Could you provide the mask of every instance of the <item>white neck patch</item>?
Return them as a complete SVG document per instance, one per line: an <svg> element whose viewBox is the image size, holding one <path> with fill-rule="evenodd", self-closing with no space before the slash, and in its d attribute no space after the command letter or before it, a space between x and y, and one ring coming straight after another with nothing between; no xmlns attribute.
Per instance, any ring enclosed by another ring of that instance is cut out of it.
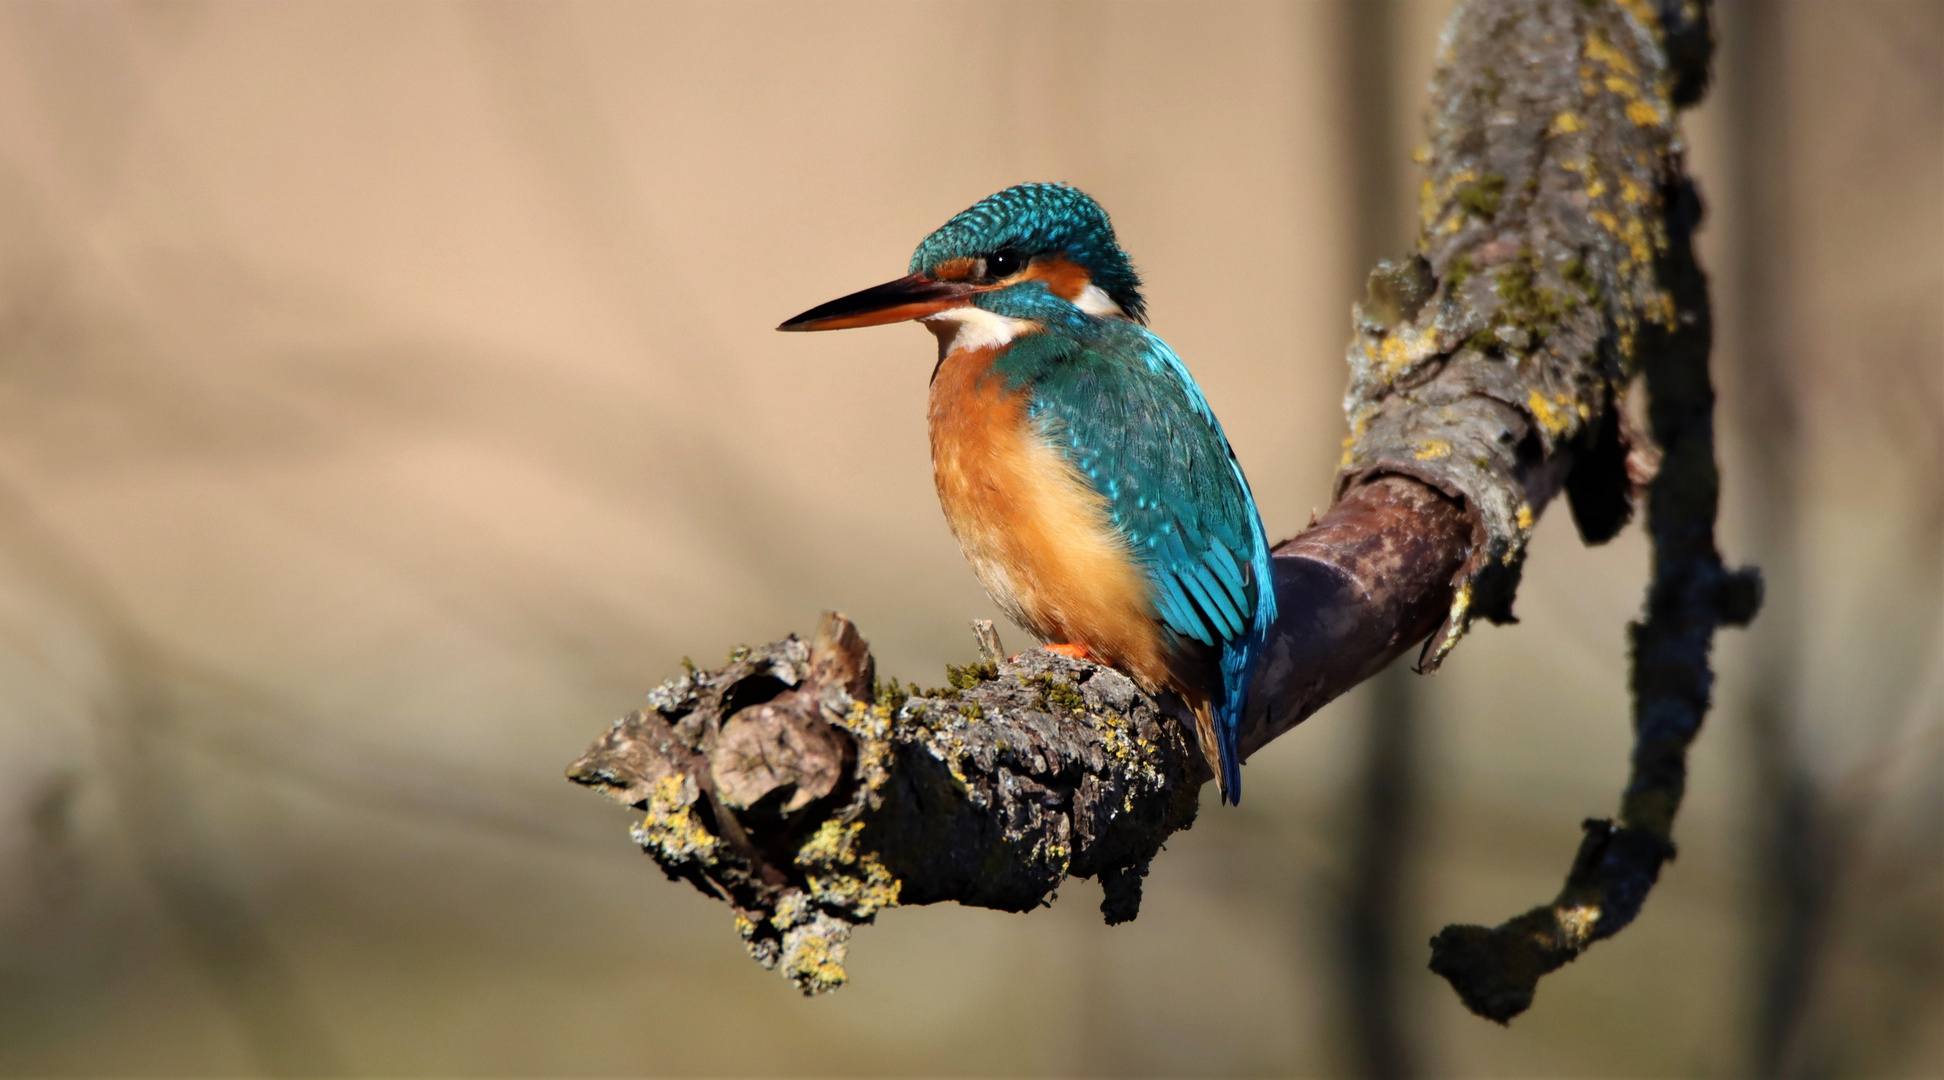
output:
<svg viewBox="0 0 1944 1080"><path fill-rule="evenodd" d="M1098 317L1125 317L1125 311L1096 285L1089 283L1072 303L1082 311L1091 316Z"/></svg>
<svg viewBox="0 0 1944 1080"><path fill-rule="evenodd" d="M1039 323L1005 316L970 305L945 310L920 320L940 339L942 357L962 351L1004 347L1017 337L1043 329Z"/></svg>

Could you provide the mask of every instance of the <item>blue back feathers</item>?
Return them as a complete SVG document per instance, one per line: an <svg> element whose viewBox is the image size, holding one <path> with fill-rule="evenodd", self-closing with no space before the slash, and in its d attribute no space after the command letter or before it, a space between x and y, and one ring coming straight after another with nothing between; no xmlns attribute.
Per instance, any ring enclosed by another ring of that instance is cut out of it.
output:
<svg viewBox="0 0 1944 1080"><path fill-rule="evenodd" d="M994 365L1011 385L1030 387L1031 414L1043 433L1108 501L1112 521L1126 538L1152 587L1156 619L1178 638L1220 648L1221 687L1208 687L1215 704L1225 791L1239 798L1239 756L1236 745L1254 665L1276 613L1268 543L1252 493L1218 422L1184 364L1166 344L1146 329L1123 320L1088 316L1033 281L981 296L981 305L1006 316L1037 321L1048 330L1018 338Z"/></svg>

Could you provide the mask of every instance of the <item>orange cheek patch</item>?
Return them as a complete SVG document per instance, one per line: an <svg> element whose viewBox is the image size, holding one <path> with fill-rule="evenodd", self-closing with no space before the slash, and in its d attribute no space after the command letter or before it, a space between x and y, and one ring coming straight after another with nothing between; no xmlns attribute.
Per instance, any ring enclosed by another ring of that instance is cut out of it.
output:
<svg viewBox="0 0 1944 1080"><path fill-rule="evenodd" d="M1063 256L1054 256L1033 261L1023 276L1027 279L1043 280L1052 293L1070 302L1076 302L1091 282L1091 276L1086 269Z"/></svg>
<svg viewBox="0 0 1944 1080"><path fill-rule="evenodd" d="M957 281L969 279L975 267L975 260L967 257L961 257L944 261L934 268L930 276L935 280L946 280Z"/></svg>

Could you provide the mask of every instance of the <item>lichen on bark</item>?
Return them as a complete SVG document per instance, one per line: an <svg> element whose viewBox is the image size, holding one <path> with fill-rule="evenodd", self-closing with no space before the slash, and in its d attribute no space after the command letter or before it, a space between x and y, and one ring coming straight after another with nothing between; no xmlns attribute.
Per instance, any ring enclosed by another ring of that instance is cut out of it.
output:
<svg viewBox="0 0 1944 1080"><path fill-rule="evenodd" d="M670 875L732 905L737 929L754 958L814 994L842 985L850 931L890 906L950 901L1016 912L1043 906L1067 876L1098 878L1104 887L1103 913L1110 924L1134 918L1147 865L1167 836L1191 824L1206 773L1187 731L1123 674L1040 650L975 666L954 687L906 696L877 685L868 648L847 619L832 614L811 644L792 637L744 652L722 670L689 672L649 693L650 710L623 717L569 770L569 777L644 812L633 838Z"/></svg>
<svg viewBox="0 0 1944 1080"><path fill-rule="evenodd" d="M1486 40L1517 50L1534 71L1575 72L1583 107L1557 113L1547 132L1590 142L1560 157L1560 166L1582 182L1567 187L1556 224L1582 239L1582 263L1564 262L1567 284L1587 273L1598 288L1585 295L1605 307L1606 331L1596 350L1598 382L1548 375L1542 359L1537 374L1563 391L1603 394L1602 412L1553 411L1535 387L1528 415L1542 446L1581 440L1568 489L1583 535L1597 541L1624 522L1623 501L1630 485L1644 485L1653 566L1643 618L1630 626L1634 732L1631 768L1617 820L1591 819L1559 895L1497 926L1451 925L1432 938L1432 964L1475 1013L1503 1024L1531 1005L1539 979L1633 922L1674 852L1673 825L1685 791L1686 754L1710 707L1710 650L1718 627L1745 624L1759 609L1762 583L1753 569L1727 570L1714 539L1720 487L1713 442L1712 323L1706 282L1691 244L1702 215L1700 196L1684 170L1674 107L1695 102L1706 84L1711 42L1707 5L1689 0L1630 3L1472 5L1461 11L1451 35L1461 48ZM1566 310L1541 291L1543 255L1508 288L1503 275L1493 289L1518 318ZM1614 400L1635 373L1645 376L1649 432L1633 436L1635 459L1613 441L1624 437ZM1523 547L1522 533L1495 538L1510 559ZM1542 114L1562 99L1533 98ZM1653 470L1638 468L1641 453L1652 453Z"/></svg>
<svg viewBox="0 0 1944 1080"><path fill-rule="evenodd" d="M1457 576L1448 620L1428 642L1420 665L1435 670L1477 616L1508 622L1528 539L1547 500L1564 484L1586 540L1608 540L1628 519L1633 487L1625 469L1627 435L1618 403L1635 373L1642 327L1673 328L1674 302L1655 269L1667 251L1665 192L1682 159L1670 76L1654 13L1635 3L1473 3L1454 14L1433 88L1416 255L1375 269L1355 314L1345 409L1351 425L1338 482L1341 491L1385 472L1413 476L1464 502L1474 519L1474 548Z"/></svg>

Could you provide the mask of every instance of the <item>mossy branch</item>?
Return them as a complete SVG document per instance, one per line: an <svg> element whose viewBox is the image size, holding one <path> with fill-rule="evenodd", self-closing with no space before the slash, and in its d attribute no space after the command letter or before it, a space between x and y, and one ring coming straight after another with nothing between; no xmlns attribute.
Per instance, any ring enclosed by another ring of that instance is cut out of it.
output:
<svg viewBox="0 0 1944 1080"><path fill-rule="evenodd" d="M1432 641L1433 664L1474 613L1504 619L1532 520L1527 505L1510 505L1503 477L1570 451L1575 461L1567 486L1576 520L1589 543L1605 540L1626 521L1629 489L1645 480L1653 561L1644 619L1631 627L1635 744L1619 822L1591 820L1560 896L1495 928L1449 925L1432 940L1432 965L1479 1015L1504 1023L1531 1005L1538 979L1632 922L1674 850L1671 829L1684 792L1687 750L1708 710L1713 632L1751 619L1761 599L1758 575L1725 570L1714 540L1718 497L1708 365L1712 323L1706 285L1690 244L1701 206L1684 166L1675 108L1697 101L1706 84L1711 42L1707 5L1699 0L1617 0L1611 3L1470 3L1458 11L1447 37L1451 51L1439 73L1421 245L1423 263L1444 276L1446 306L1429 322L1365 330L1366 356L1352 393L1373 432L1389 424L1408 439L1408 420L1448 391L1438 384L1455 376L1503 404L1521 409L1526 428L1505 428L1496 458L1474 436L1472 461L1413 472L1464 489L1481 516L1486 541L1466 568L1445 638ZM1466 342L1419 391L1410 343L1428 336ZM1629 432L1616 402L1636 373L1646 379L1651 439Z"/></svg>
<svg viewBox="0 0 1944 1080"><path fill-rule="evenodd" d="M1707 706L1707 654L1715 626L1753 615L1755 579L1725 572L1712 542L1715 501L1706 289L1688 243L1699 209L1683 170L1674 109L1697 98L1706 80L1708 30L1699 0L1470 0L1455 13L1433 95L1419 253L1372 272L1350 351L1349 435L1332 509L1273 553L1280 616L1263 654L1241 740L1245 757L1422 641L1421 668L1435 670L1477 616L1508 620L1527 541L1544 506L1563 489L1589 543L1614 536L1646 483L1656 558L1646 620L1634 629L1638 742L1621 824L1592 823L1561 899L1496 929L1449 927L1434 945L1434 963L1479 1013L1502 1020L1526 1007L1537 979L1634 917L1670 847L1687 747ZM730 904L751 954L813 993L840 985L849 933L888 905L948 901L1022 912L1047 902L1067 875L1099 878L1109 923L1134 918L1147 865L1168 835L1191 824L1206 772L1175 702L1154 698L1117 673L1036 650L1005 661L989 628L981 632L982 662L951 671L948 687L929 691L877 680L868 650L848 620L831 615L812 644L791 637L671 681L649 695L653 710L621 719L568 774L646 813L633 835L667 872ZM1652 439L1630 430L1618 400L1643 371L1653 395Z"/></svg>
<svg viewBox="0 0 1944 1080"><path fill-rule="evenodd" d="M1192 823L1205 770L1190 734L1120 673L1036 649L1008 662L994 652L978 664L953 669L950 687L916 693L876 681L868 648L847 619L833 613L810 644L792 637L742 654L726 667L673 679L649 695L654 710L624 717L569 772L569 777L646 812L633 836L670 874L732 904L738 929L754 957L814 993L840 985L850 931L889 905L951 901L1015 912L1043 906L1067 875L1099 878L1105 889L1103 913L1110 924L1134 918L1147 865L1168 835Z"/></svg>

